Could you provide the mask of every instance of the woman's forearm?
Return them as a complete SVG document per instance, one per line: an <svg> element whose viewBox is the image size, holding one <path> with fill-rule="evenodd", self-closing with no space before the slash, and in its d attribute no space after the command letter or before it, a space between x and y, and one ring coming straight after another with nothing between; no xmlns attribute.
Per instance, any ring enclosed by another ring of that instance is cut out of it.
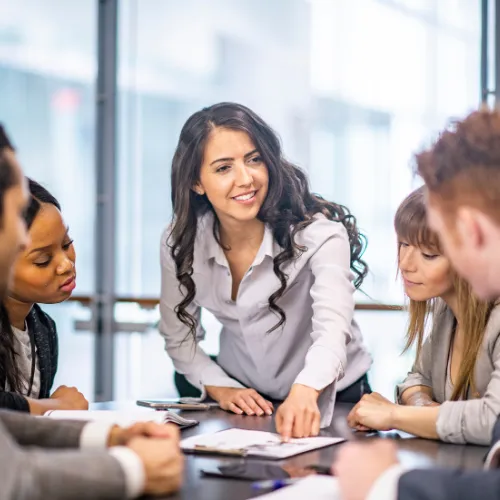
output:
<svg viewBox="0 0 500 500"><path fill-rule="evenodd" d="M440 404L432 400L432 388L425 386L416 386L408 389L403 392L400 398L401 404L411 406L435 406Z"/></svg>
<svg viewBox="0 0 500 500"><path fill-rule="evenodd" d="M424 438L431 439L439 439L436 428L437 421L439 413L439 406L432 406L420 407L414 406L396 405L393 411L393 428Z"/></svg>

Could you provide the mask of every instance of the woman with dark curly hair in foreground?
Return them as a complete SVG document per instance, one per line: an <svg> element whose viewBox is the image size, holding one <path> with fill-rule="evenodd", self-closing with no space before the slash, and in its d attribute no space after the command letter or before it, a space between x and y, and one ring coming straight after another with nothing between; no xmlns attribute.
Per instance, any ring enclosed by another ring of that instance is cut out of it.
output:
<svg viewBox="0 0 500 500"><path fill-rule="evenodd" d="M366 376L371 362L353 318L355 288L360 286L368 270L362 258L365 239L358 231L355 219L347 209L310 192L306 175L296 166L284 159L278 137L262 119L246 107L231 103L221 103L204 109L191 116L183 127L172 165L172 198L174 218L161 241L162 284L160 329L175 367L192 385L218 402L223 409L239 414L270 415L274 410L268 399L284 400L277 413L275 425L284 438L317 435L321 426L330 424L335 400L357 402L363 394L370 391ZM215 362L197 344L205 336L199 321L202 306L213 313L223 326L220 339L220 352Z"/></svg>

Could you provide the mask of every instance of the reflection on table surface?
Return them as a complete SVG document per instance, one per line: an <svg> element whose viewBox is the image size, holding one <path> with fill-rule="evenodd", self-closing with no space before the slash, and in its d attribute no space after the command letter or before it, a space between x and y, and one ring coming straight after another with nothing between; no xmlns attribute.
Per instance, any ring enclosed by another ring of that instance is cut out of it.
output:
<svg viewBox="0 0 500 500"><path fill-rule="evenodd" d="M416 438L401 432L379 433L383 439L394 439L398 447L401 462L410 467L424 467L437 466L451 468L478 469L482 467L487 448L473 445L455 445ZM222 499L226 500L251 498L258 495L251 489L251 481L236 479L209 477L201 476L200 469L235 463L235 458L226 458L188 455L186 459L185 483L181 491L172 499L207 500ZM181 412L182 415L199 420L201 425L183 431L181 436L186 437L198 434L215 432L233 427L274 432L275 428L273 417L242 416L229 413L217 408L213 408L207 411ZM318 465L327 467L331 465L341 444L299 455L279 462L273 460L272 465L278 465L291 474L297 475L306 474L308 466ZM92 404L90 409L134 411L138 409L134 402L107 402ZM335 410L335 415L346 416L353 405L339 403ZM321 430L324 435L337 436L334 427ZM354 439L359 440L376 439L373 437L367 437L362 433L355 433ZM271 462L254 459L245 459L265 466Z"/></svg>

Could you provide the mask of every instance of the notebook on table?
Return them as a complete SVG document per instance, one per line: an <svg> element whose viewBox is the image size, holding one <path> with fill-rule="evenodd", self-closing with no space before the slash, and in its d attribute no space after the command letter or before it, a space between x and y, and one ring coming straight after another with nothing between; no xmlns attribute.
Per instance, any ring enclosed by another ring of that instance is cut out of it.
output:
<svg viewBox="0 0 500 500"><path fill-rule="evenodd" d="M92 410L88 411L80 410L50 410L42 416L45 417L59 419L69 419L95 421L100 421L119 425L124 427L132 425L137 422L142 422L151 421L159 423L170 423L178 425L180 429L188 428L197 425L199 422L193 419L187 419L172 411L146 411L124 411L102 410Z"/></svg>
<svg viewBox="0 0 500 500"><path fill-rule="evenodd" d="M282 442L281 438L278 434L267 432L233 428L213 433L194 436L181 440L181 447L184 452L206 454L214 454L271 459L278 460L343 442L344 438L332 437L317 437L293 439L286 443Z"/></svg>

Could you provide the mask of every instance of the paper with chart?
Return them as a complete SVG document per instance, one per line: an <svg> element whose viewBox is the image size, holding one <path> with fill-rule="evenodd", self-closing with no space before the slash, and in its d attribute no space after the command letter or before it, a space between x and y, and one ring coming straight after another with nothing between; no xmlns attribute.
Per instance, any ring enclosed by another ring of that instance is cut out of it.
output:
<svg viewBox="0 0 500 500"><path fill-rule="evenodd" d="M186 451L205 453L240 455L244 456L274 459L282 459L313 450L342 442L344 438L330 437L316 437L296 439L292 439L287 443L283 443L279 435L268 432L232 428L227 430L209 434L198 435L181 440L181 448Z"/></svg>

